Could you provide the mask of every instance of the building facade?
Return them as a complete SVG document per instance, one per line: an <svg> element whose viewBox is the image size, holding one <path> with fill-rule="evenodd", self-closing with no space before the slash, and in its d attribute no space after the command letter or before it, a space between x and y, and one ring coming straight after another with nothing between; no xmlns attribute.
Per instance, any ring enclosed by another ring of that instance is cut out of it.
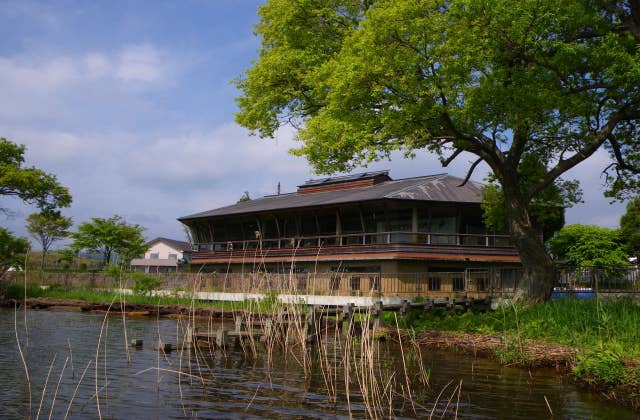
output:
<svg viewBox="0 0 640 420"><path fill-rule="evenodd" d="M191 246L188 242L181 241L160 237L154 239L146 244L148 248L143 258L133 258L130 264L132 270L148 273L154 273L177 272L190 260Z"/></svg>
<svg viewBox="0 0 640 420"><path fill-rule="evenodd" d="M483 224L481 204L482 185L444 174L393 180L386 170L352 175L311 180L302 185L293 193L269 196L179 218L191 231L194 241L192 264L194 270L224 278L229 288L243 287L247 290L279 289L316 294L361 294L376 293L384 295L419 296L483 295L487 293L498 281L503 288L505 280L513 282L520 263L519 256L507 237L489 232Z"/></svg>

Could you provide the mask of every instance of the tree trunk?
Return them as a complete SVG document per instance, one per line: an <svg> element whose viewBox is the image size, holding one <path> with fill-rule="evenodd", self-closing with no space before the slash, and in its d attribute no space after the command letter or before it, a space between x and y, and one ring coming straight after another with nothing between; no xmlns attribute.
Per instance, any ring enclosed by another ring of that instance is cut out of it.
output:
<svg viewBox="0 0 640 420"><path fill-rule="evenodd" d="M509 225L511 238L519 254L523 269L523 275L516 288L515 299L531 303L546 301L550 298L556 274L555 266L552 260L548 255L542 241L541 233L534 228L529 217L527 206L518 199L510 199L505 195L509 220Z"/></svg>

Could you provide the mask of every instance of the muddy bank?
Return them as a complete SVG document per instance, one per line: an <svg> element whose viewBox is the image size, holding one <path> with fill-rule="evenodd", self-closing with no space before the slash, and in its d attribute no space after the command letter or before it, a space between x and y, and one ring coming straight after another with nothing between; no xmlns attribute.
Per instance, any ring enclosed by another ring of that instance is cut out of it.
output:
<svg viewBox="0 0 640 420"><path fill-rule="evenodd" d="M129 316L147 316L151 317L190 316L217 318L233 318L235 313L245 312L239 311L222 310L214 308L202 308L179 305L166 305L136 304L117 302L112 304L106 303L97 303L78 300L47 298L28 298L25 300L18 300L10 299L0 302L0 307L11 308L25 308L36 310L57 310L78 311L90 313L107 313L120 314L123 312Z"/></svg>

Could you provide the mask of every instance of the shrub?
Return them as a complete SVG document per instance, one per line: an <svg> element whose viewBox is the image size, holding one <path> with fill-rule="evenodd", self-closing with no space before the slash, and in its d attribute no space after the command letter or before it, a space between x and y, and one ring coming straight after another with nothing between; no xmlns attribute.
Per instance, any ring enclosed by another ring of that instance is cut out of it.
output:
<svg viewBox="0 0 640 420"><path fill-rule="evenodd" d="M601 346L590 350L586 353L578 356L576 365L573 369L573 373L583 378L593 382L602 382L606 384L618 384L623 382L626 376L626 370L621 357L622 353L622 347L618 344L610 343L606 346Z"/></svg>
<svg viewBox="0 0 640 420"><path fill-rule="evenodd" d="M162 283L162 279L140 272L130 272L130 277L133 281L132 289L136 294L147 295L147 296L151 295L151 292L159 288Z"/></svg>

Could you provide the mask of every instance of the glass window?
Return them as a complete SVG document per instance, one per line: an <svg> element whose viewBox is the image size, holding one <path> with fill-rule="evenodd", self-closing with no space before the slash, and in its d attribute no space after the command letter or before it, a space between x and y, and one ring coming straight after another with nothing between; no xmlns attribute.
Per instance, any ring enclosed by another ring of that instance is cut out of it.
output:
<svg viewBox="0 0 640 420"><path fill-rule="evenodd" d="M457 210L453 208L433 209L431 214L430 223L431 243L436 244L457 244Z"/></svg>
<svg viewBox="0 0 640 420"><path fill-rule="evenodd" d="M159 259L159 253L150 253L150 259Z"/></svg>
<svg viewBox="0 0 640 420"><path fill-rule="evenodd" d="M169 253L168 255L168 259L177 260L177 254L173 253Z"/></svg>

